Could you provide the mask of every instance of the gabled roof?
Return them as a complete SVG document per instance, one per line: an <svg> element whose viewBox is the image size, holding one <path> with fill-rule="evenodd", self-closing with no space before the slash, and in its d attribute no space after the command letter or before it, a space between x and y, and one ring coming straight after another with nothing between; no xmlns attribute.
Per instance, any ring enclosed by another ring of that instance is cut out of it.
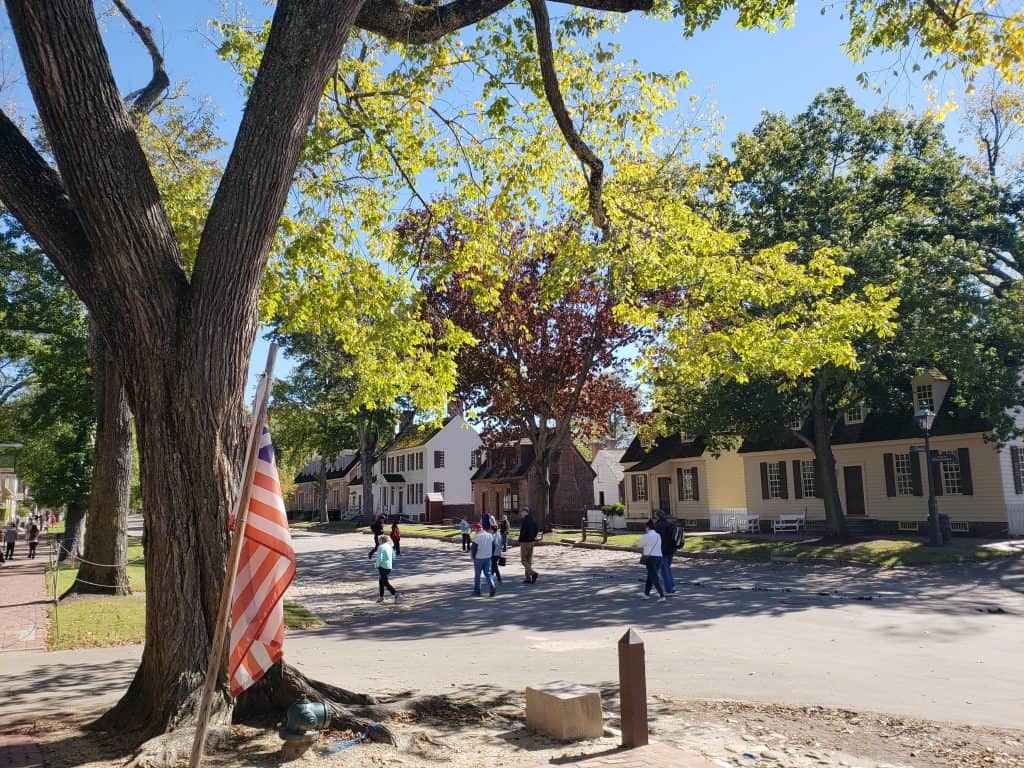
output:
<svg viewBox="0 0 1024 768"><path fill-rule="evenodd" d="M646 471L666 461L682 458L695 458L703 455L707 447L706 439L702 437L685 440L678 434L667 436L658 436L649 450L645 450L641 444L639 436L635 438L620 459L621 464L637 462L634 466L626 468L625 472Z"/></svg>
<svg viewBox="0 0 1024 768"><path fill-rule="evenodd" d="M343 477L358 461L358 453L353 453L349 451L344 451L335 458L328 468L326 475L327 480ZM294 482L299 483L317 482L322 462L318 455L306 463L295 477Z"/></svg>
<svg viewBox="0 0 1024 768"><path fill-rule="evenodd" d="M528 461L509 466L494 467L488 462L483 464L471 478L471 482L479 480L497 480L521 478L526 476L534 460L533 454Z"/></svg>
<svg viewBox="0 0 1024 768"><path fill-rule="evenodd" d="M452 421L455 417L446 418L439 426L431 426L419 424L411 424L397 436L393 445L388 449L388 453L398 450L403 450L422 446L426 444Z"/></svg>
<svg viewBox="0 0 1024 768"><path fill-rule="evenodd" d="M921 439L923 436L914 419L912 410L899 413L885 413L869 411L862 423L852 424L840 423L833 432L832 445L839 445L909 439ZM943 402L933 423L932 436L938 436L985 432L992 428L992 424L972 410L957 405L949 393ZM740 453L794 449L807 447L792 431L786 430L783 434L767 439L745 439L739 450ZM813 427L808 422L802 433L813 440Z"/></svg>

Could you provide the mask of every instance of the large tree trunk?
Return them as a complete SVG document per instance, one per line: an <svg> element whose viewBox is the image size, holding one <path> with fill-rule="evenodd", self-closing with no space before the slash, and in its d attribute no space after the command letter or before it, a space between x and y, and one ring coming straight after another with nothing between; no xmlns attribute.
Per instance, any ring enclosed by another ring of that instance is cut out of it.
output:
<svg viewBox="0 0 1024 768"><path fill-rule="evenodd" d="M124 388L114 360L95 324L90 322L91 355L96 407L97 428L95 442L92 480L82 561L76 581L66 593L94 593L123 595L131 593L126 571L127 549L127 518L130 500L131 468L131 417Z"/></svg>
<svg viewBox="0 0 1024 768"><path fill-rule="evenodd" d="M534 451L534 459L529 470L529 490L530 504L539 530L548 532L551 528L549 474L549 466L551 451L547 430L543 425L543 421L540 430L530 430L530 436Z"/></svg>
<svg viewBox="0 0 1024 768"><path fill-rule="evenodd" d="M322 524L329 522L327 506L327 457L321 456L320 468L318 474L318 489L317 508L319 520Z"/></svg>
<svg viewBox="0 0 1024 768"><path fill-rule="evenodd" d="M360 466L362 497L361 501L363 522L368 523L373 520L374 508L372 472L377 450L376 430L364 418L359 427L360 451Z"/></svg>
<svg viewBox="0 0 1024 768"><path fill-rule="evenodd" d="M76 559L82 554L82 546L85 524L85 508L80 504L76 502L67 505L64 522L65 530L59 541L58 561L63 562L68 559Z"/></svg>
<svg viewBox="0 0 1024 768"><path fill-rule="evenodd" d="M813 389L811 409L814 437L814 453L819 469L817 481L820 486L818 492L824 502L827 537L845 541L850 538L839 493L837 477L836 462L832 446L832 425L827 406L827 389L823 382L816 380ZM799 482L799 478L794 478L794 483Z"/></svg>

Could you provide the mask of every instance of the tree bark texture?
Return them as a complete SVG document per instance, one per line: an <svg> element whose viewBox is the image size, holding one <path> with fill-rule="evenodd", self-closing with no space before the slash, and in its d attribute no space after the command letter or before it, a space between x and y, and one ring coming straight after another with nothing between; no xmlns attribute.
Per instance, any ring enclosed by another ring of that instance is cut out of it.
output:
<svg viewBox="0 0 1024 768"><path fill-rule="evenodd" d="M85 525L84 521L85 515L85 509L80 503L72 503L67 506L65 517L65 530L59 541L58 561L63 562L68 559L76 559L82 554L82 545Z"/></svg>
<svg viewBox="0 0 1024 768"><path fill-rule="evenodd" d="M124 595L131 592L127 576L127 521L130 499L131 471L131 416L125 391L113 357L95 324L90 322L91 358L96 406L96 431L92 478L82 561L76 581L66 594L89 593Z"/></svg>
<svg viewBox="0 0 1024 768"><path fill-rule="evenodd" d="M822 380L816 378L813 391L811 409L814 437L814 455L820 469L818 480L821 486L819 493L823 501L826 517L826 531L828 537L841 540L850 538L839 493L836 462L831 439L832 427L827 408L827 386ZM794 483L799 482L799 478L794 478Z"/></svg>
<svg viewBox="0 0 1024 768"><path fill-rule="evenodd" d="M327 458L321 455L321 465L318 474L318 494L317 505L319 521L323 523L329 522L327 503Z"/></svg>

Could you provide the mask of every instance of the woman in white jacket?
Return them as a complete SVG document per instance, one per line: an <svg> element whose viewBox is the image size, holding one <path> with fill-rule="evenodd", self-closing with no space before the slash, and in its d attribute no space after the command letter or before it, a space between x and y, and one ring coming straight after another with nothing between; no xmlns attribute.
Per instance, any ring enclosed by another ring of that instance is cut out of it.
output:
<svg viewBox="0 0 1024 768"><path fill-rule="evenodd" d="M656 588L659 596L658 603L666 600L661 580L662 545L660 535L655 529L655 524L653 520L648 520L645 526L645 532L640 538L638 544L642 553L642 562L646 565L647 575L644 591L639 594L644 599L649 599L652 587Z"/></svg>

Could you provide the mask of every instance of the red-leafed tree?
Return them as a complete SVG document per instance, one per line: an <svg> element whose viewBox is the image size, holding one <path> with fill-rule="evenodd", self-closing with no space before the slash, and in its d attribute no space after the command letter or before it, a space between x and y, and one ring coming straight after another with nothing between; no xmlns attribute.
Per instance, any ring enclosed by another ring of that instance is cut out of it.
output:
<svg viewBox="0 0 1024 768"><path fill-rule="evenodd" d="M530 504L541 527L546 527L558 476L547 473L557 448L571 438L603 434L612 415L634 420L641 410L637 384L631 379L627 353L647 332L615 318L615 307L621 302L606 271L573 269L580 261L564 254L587 247L584 233L573 225L557 225L539 234L536 228L517 226L502 245L504 273L499 276L472 269L453 272L427 291L429 311L471 333L477 342L464 348L458 359L461 396L468 407L476 410L485 424L485 440L492 445L526 436L534 447L535 459L530 468ZM454 261L462 236L444 225L406 235L416 242L417 251L441 266Z"/></svg>

